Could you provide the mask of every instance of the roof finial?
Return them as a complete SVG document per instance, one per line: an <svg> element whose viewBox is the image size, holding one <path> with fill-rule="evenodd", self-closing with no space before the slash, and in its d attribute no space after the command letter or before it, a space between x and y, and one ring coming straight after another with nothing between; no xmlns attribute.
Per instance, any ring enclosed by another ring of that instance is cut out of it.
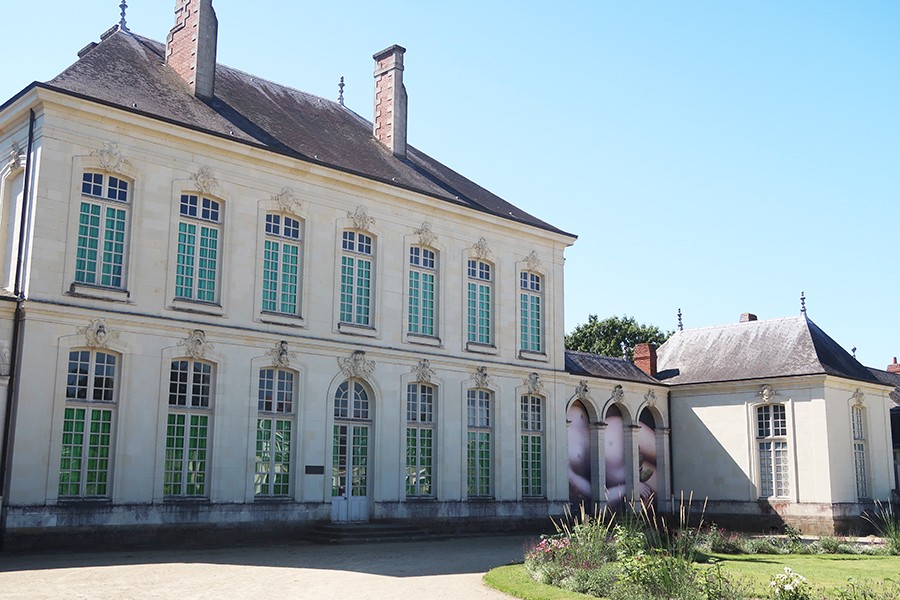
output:
<svg viewBox="0 0 900 600"><path fill-rule="evenodd" d="M120 15L119 28L124 31L128 31L126 23L126 19L127 1L123 0L122 1L119 6L120 10Z"/></svg>
<svg viewBox="0 0 900 600"><path fill-rule="evenodd" d="M852 355L855 359L856 357L856 353L857 349L855 346L851 348Z"/></svg>
<svg viewBox="0 0 900 600"><path fill-rule="evenodd" d="M682 312L680 308L678 308L677 317L677 327L679 331L683 331L683 329Z"/></svg>
<svg viewBox="0 0 900 600"><path fill-rule="evenodd" d="M805 316L806 314L805 294L802 290L800 299L801 301L801 314Z"/></svg>
<svg viewBox="0 0 900 600"><path fill-rule="evenodd" d="M339 93L338 100L339 104L343 106L344 104L344 98L343 91L345 86L344 81L344 77L342 76L340 77L339 88Z"/></svg>

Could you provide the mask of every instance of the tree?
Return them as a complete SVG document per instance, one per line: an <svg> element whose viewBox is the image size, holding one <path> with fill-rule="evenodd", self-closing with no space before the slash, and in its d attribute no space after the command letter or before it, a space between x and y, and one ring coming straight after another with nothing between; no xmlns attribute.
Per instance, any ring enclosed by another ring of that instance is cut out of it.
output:
<svg viewBox="0 0 900 600"><path fill-rule="evenodd" d="M639 343L652 343L659 346L669 338L673 332L664 332L658 326L640 324L632 317L624 315L620 317L613 316L600 321L596 315L589 315L587 323L579 325L570 333L565 336L565 349L594 353L607 356L619 357L623 355L622 343L625 344L625 354L629 360L633 359L634 346Z"/></svg>

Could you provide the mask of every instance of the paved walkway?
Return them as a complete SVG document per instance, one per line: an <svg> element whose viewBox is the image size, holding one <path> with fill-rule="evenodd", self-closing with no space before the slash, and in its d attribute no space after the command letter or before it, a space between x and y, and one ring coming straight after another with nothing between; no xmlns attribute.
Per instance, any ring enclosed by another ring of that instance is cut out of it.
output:
<svg viewBox="0 0 900 600"><path fill-rule="evenodd" d="M492 567L521 561L525 538L521 536L500 536L406 543L387 543L329 546L306 544L178 550L147 550L106 553L0 554L0 598L5 599L180 599L230 599L252 598L405 600L410 599L506 599L510 597L484 586L482 575Z"/></svg>

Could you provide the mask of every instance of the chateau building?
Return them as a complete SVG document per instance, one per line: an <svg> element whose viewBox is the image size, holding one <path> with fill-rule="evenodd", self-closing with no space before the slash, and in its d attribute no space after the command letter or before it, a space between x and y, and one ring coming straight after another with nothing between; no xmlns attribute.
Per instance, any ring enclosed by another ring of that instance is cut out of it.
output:
<svg viewBox="0 0 900 600"><path fill-rule="evenodd" d="M210 0L176 0L175 23L164 44L134 34L121 22L79 52L77 61L49 82L32 84L0 107L0 402L2 533L5 542L99 532L147 533L188 528L280 530L326 521L543 519L578 501L621 506L651 496L663 511L683 489L708 496L721 514L766 516L769 512L815 527L839 527L877 499L887 499L894 484L888 413L897 383L864 368L805 318L749 323L725 339L739 355L713 361L706 333L679 332L660 349L640 345L633 361L563 350L564 252L577 238L506 202L407 143L403 48L395 45L374 55L375 105L371 123L343 105L216 64L217 19Z"/></svg>

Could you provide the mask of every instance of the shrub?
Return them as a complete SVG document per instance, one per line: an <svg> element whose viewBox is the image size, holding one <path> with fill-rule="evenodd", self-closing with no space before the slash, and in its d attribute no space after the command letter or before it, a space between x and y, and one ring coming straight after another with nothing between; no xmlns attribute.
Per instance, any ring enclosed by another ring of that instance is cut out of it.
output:
<svg viewBox="0 0 900 600"><path fill-rule="evenodd" d="M784 567L784 573L775 575L770 582L770 586L773 600L811 600L812 596L812 591L805 578L801 575L792 571L791 567Z"/></svg>
<svg viewBox="0 0 900 600"><path fill-rule="evenodd" d="M835 597L836 600L895 600L900 597L900 584L892 581L876 581L876 582L865 580L856 582L851 578L846 586L838 590Z"/></svg>
<svg viewBox="0 0 900 600"><path fill-rule="evenodd" d="M873 525L881 537L885 538L886 546L889 553L895 555L900 555L900 518L894 513L892 504L876 501L876 505L877 509L874 515L867 512L863 514L863 518Z"/></svg>
<svg viewBox="0 0 900 600"><path fill-rule="evenodd" d="M745 544L745 549L748 554L782 554L787 553L786 550L779 540L769 537L762 538L750 538Z"/></svg>
<svg viewBox="0 0 900 600"><path fill-rule="evenodd" d="M577 568L561 581L559 586L570 591L581 593L597 597L607 597L611 594L617 579L617 567L613 564L606 564L599 567L586 569Z"/></svg>
<svg viewBox="0 0 900 600"><path fill-rule="evenodd" d="M751 583L746 579L735 575L731 575L724 571L715 559L712 559L712 566L704 570L699 579L698 586L703 595L702 597L709 600L743 600L750 597Z"/></svg>
<svg viewBox="0 0 900 600"><path fill-rule="evenodd" d="M732 532L730 533L723 530L712 524L700 537L699 542L702 547L710 552L729 554L738 554L744 552L745 539L740 534Z"/></svg>

